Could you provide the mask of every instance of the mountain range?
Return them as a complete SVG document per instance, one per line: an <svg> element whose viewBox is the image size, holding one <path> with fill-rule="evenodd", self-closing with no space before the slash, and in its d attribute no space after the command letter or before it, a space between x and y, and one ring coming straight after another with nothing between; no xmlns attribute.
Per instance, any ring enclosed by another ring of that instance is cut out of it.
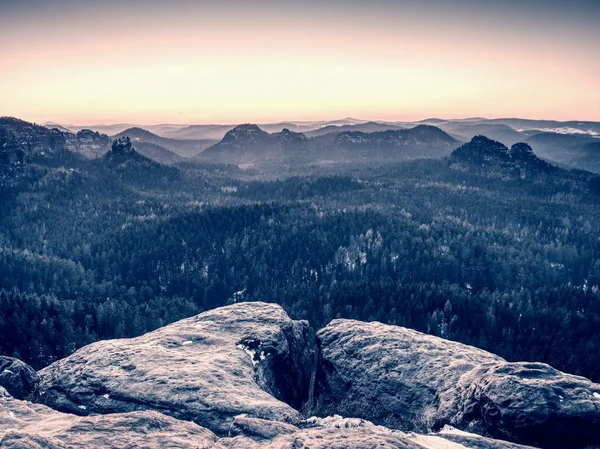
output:
<svg viewBox="0 0 600 449"><path fill-rule="evenodd" d="M458 141L466 142L477 135L483 135L509 146L519 142L528 143L538 155L544 158L563 165L600 172L600 158L596 157L596 149L600 140L600 122L539 120L511 118L488 119L480 117L457 119L431 118L415 122L398 121L394 122L369 121L352 118L327 121L294 121L259 124L259 128L270 133L278 133L286 129L290 131L303 133L307 138L346 132L374 132L412 128L420 124L433 125L443 130ZM148 142L160 146L184 157L194 156L204 149L224 138L227 133L235 128L235 124L190 125L174 124L152 125L119 124L115 125L93 125L84 127L111 135L121 134L126 130L133 128L142 128L160 138L172 139L172 141L159 143L155 138L140 138L140 142ZM62 131L83 129L83 126L49 123L45 126L58 128ZM191 140L197 142L189 146L180 141Z"/></svg>
<svg viewBox="0 0 600 449"><path fill-rule="evenodd" d="M440 157L448 155L458 142L440 129L429 125L419 125L413 128L370 132L354 131L345 131L308 137L304 134L285 129L280 132L270 134L255 125L247 124L237 126L226 134L220 142L210 147L198 156L198 159L224 162L243 163L273 160L316 161L345 161L362 160L373 161L398 160L423 157Z"/></svg>
<svg viewBox="0 0 600 449"><path fill-rule="evenodd" d="M98 159L109 152L111 140L129 138L137 153L162 164L171 164L192 161L243 164L268 163L361 162L390 162L410 159L450 157L451 163L458 167L462 164L484 167L495 176L524 177L534 175L557 173L550 161L566 167L573 166L593 170L600 165L598 155L600 140L592 134L547 132L517 132L504 123L482 124L480 118L457 124L437 119L425 121L439 125L421 124L408 129L398 126L394 129L378 130L393 125L373 122L361 123L352 122L322 127L325 132L301 133L285 128L281 131L270 133L253 124L239 125L228 131L220 141L202 140L182 140L163 137L138 127L127 129L111 138L96 131L83 129L75 133L37 125L13 118L0 118L0 164L9 165L28 163L61 164L70 158L81 156L86 159ZM477 135L461 147L456 132L469 133L482 130L489 136ZM506 141L522 140L509 147L492 137L499 134ZM439 128L453 129L451 135ZM579 182L590 176L578 176Z"/></svg>

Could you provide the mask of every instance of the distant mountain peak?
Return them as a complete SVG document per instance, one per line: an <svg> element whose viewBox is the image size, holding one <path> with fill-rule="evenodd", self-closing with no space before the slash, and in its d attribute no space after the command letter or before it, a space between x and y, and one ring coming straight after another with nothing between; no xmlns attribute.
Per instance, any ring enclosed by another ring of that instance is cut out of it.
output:
<svg viewBox="0 0 600 449"><path fill-rule="evenodd" d="M289 157L300 158L304 160L316 160L327 158L347 160L356 159L394 159L410 157L432 157L446 155L454 148L457 141L442 130L434 126L422 125L411 129L397 128L380 130L385 124L376 124L375 131L369 132L355 130L350 126L339 127L344 131L336 133L327 133L309 138L305 134L285 128L280 132L270 134L255 125L245 124L236 127L229 131L221 141L206 150L201 157L237 163L242 162L265 160L281 160Z"/></svg>
<svg viewBox="0 0 600 449"><path fill-rule="evenodd" d="M536 156L532 149L528 144L520 142L513 145L510 149L500 142L493 140L481 135L472 138L471 141L454 150L451 156L452 160L484 167L489 167L500 166L505 168L539 172L548 172L557 168Z"/></svg>
<svg viewBox="0 0 600 449"><path fill-rule="evenodd" d="M143 128L135 126L137 127L131 127L121 132L114 136L115 138L120 137L129 136L135 139L136 138L145 137L143 138L155 137L159 138L161 137Z"/></svg>
<svg viewBox="0 0 600 449"><path fill-rule="evenodd" d="M232 144L236 144L240 141L255 141L264 139L268 137L270 134L264 131L254 124L242 124L238 125L226 133L221 142L221 143L225 145Z"/></svg>
<svg viewBox="0 0 600 449"><path fill-rule="evenodd" d="M509 149L503 144L497 141L488 138L482 135L477 135L472 138L470 142L466 143L455 150L452 154L453 158L468 162L482 163L499 160L504 160L509 158Z"/></svg>
<svg viewBox="0 0 600 449"><path fill-rule="evenodd" d="M242 124L238 125L231 130L230 132L241 133L239 132L248 133L266 133L258 126L259 125L247 123L249 124Z"/></svg>

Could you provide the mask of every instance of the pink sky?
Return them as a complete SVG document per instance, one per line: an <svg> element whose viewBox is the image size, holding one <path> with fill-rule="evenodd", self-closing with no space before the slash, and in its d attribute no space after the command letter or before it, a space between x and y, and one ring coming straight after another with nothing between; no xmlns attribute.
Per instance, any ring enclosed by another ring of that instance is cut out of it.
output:
<svg viewBox="0 0 600 449"><path fill-rule="evenodd" d="M327 119L351 116L367 119L408 120L430 117L460 118L470 116L600 120L600 60L597 49L599 35L594 23L576 14L561 17L524 10L442 8L436 1L429 1L429 9L421 7L419 2L359 1L335 2L223 2L218 5L208 2L93 2L84 0L50 8L31 0L0 15L0 113L38 122L49 120L64 123L200 123Z"/></svg>

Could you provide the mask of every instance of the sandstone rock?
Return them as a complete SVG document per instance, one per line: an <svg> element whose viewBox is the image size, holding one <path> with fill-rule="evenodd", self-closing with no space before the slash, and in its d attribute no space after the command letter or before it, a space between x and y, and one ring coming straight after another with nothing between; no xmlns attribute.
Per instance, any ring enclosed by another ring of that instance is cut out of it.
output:
<svg viewBox="0 0 600 449"><path fill-rule="evenodd" d="M290 426L281 433L274 435L271 439L249 438L248 434L231 438L224 438L219 441L229 449L291 449L295 448L348 449L467 449L473 448L484 449L527 449L527 447L502 441L493 440L475 435L447 431L443 433L424 435L403 432L386 428L361 419L353 418L343 418L338 415L325 418L318 418L314 417L298 423L298 427ZM268 426L268 424L255 422L254 426ZM250 421L259 421L251 417Z"/></svg>
<svg viewBox="0 0 600 449"><path fill-rule="evenodd" d="M299 429L294 425L276 421L271 421L258 418L253 418L246 415L240 415L235 417L229 431L229 436L240 435L257 441L266 440L271 440L280 435L288 435L296 433Z"/></svg>
<svg viewBox="0 0 600 449"><path fill-rule="evenodd" d="M82 417L55 411L45 406L5 397L0 397L0 449L70 449L142 447L158 449L168 447L203 449L225 449L219 443L217 437L210 431L190 422L180 421L153 411L144 411L119 414L101 415Z"/></svg>
<svg viewBox="0 0 600 449"><path fill-rule="evenodd" d="M177 420L153 411L143 411L83 417L55 411L45 406L14 399L6 395L0 397L0 449L32 449L143 448L220 449L282 449L305 448L370 449L375 447L383 449L464 449L470 448L491 449L526 449L525 447L469 435L463 436L453 434L424 435L408 434L376 425L361 419L345 419L337 416L325 418L311 418L294 425L243 416L236 417L232 426L237 431L237 435L219 438L210 431L190 422ZM462 438L462 443L451 441L451 437Z"/></svg>
<svg viewBox="0 0 600 449"><path fill-rule="evenodd" d="M499 357L476 348L395 326L346 320L335 320L316 334L320 351L315 388L315 412L320 415L333 414L364 418L389 427L407 430L425 432L440 428L445 424L516 442L547 447L582 447L600 443L600 386L580 377L564 374L544 364L509 363Z"/></svg>
<svg viewBox="0 0 600 449"><path fill-rule="evenodd" d="M0 356L0 386L4 387L9 394L15 398L20 399L25 399L30 397L35 393L39 381L39 377L33 368L21 361L12 357Z"/></svg>
<svg viewBox="0 0 600 449"><path fill-rule="evenodd" d="M241 303L217 309L175 323L137 338L102 341L90 345L40 371L40 401L57 410L78 414L128 412L138 410L155 410L180 419L193 421L220 434L227 434L235 416L242 414L264 419L294 423L301 419L298 410L308 398L313 356L308 343L308 323L291 320L279 306L265 303Z"/></svg>
<svg viewBox="0 0 600 449"><path fill-rule="evenodd" d="M584 378L563 373L546 364L538 363L511 363L505 362L486 368L477 368L461 377L457 388L461 395L458 402L459 410L452 419L456 422L468 423L474 421L480 421L484 430L493 437L526 442L532 445L559 447L586 447L592 444L600 445L600 385L595 384Z"/></svg>

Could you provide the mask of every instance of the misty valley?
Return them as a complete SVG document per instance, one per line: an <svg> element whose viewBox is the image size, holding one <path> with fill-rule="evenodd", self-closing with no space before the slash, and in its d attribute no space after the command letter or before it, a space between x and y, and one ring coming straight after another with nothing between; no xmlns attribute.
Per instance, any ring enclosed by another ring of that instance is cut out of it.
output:
<svg viewBox="0 0 600 449"><path fill-rule="evenodd" d="M0 380L15 398L40 402L53 408L26 415L31 422L89 414L96 426L126 427L133 442L140 434L120 421L122 412L153 409L177 419L159 425L167 429L190 420L216 433L208 447L227 447L234 428L241 447L275 438L321 441L322 447L340 447L328 429L352 428L353 447L373 447L357 443L394 438L394 447L434 448L436 440L477 445L460 447L509 448L500 439L543 447L583 447L597 440L593 424L598 416L585 410L598 400L595 384L553 368L600 382L600 291L600 177L578 157L556 160L547 146L531 148L524 133L513 139L448 133L439 126L458 129L458 123L333 123L264 125L239 125L226 130L199 126L177 138L134 127L108 135L93 129L72 130L53 124L42 126L9 117L0 119L0 329ZM223 390L242 369L253 373L242 394L272 394L264 411ZM439 431L435 436L408 434L345 420L357 416L401 431ZM554 409L538 403L561 404L565 395L577 395L580 409ZM216 389L217 404L207 398L211 413L195 408L196 394L209 395ZM461 393L460 386L468 377L470 388L492 381L487 393ZM454 379L453 406L431 398L449 394L443 379ZM527 407L495 396L499 391L522 394ZM537 424L514 424L512 413L524 413ZM224 373L211 371L202 354L209 354ZM512 392L503 376L525 383ZM203 374L188 381L188 362ZM300 422L299 409L306 415L333 416ZM158 366L169 366L164 375L148 364L156 358ZM69 430L60 435L61 442L79 438ZM352 359L368 364L372 380ZM495 366L493 375L478 373L482 366ZM171 353L178 348L188 352L184 361ZM580 124L594 140L595 125ZM21 413L20 403L8 401L7 408ZM384 402L389 395L406 394L407 398ZM417 379L438 373L423 387ZM299 426L282 431L280 422ZM543 383L532 388L530 378ZM206 352L193 352L200 343Z"/></svg>
<svg viewBox="0 0 600 449"><path fill-rule="evenodd" d="M363 125L339 125L315 143L297 132L268 133L255 126L243 125L227 132L219 143L191 158L177 154L178 146L196 145L196 141L180 140L160 153L178 155L169 159L138 150L156 144L138 130L119 133L114 139L90 131L74 134L6 118L1 120L3 154L0 227L0 351L41 368L96 340L137 336L179 319L234 302L259 300L281 304L294 319L307 319L318 328L339 317L399 325L490 350L509 360L544 361L562 370L600 381L600 369L594 355L600 351L598 286L600 282L600 180L595 174L539 159L527 145L508 147L487 138L475 137L463 143L431 125L384 131L346 131Z"/></svg>

